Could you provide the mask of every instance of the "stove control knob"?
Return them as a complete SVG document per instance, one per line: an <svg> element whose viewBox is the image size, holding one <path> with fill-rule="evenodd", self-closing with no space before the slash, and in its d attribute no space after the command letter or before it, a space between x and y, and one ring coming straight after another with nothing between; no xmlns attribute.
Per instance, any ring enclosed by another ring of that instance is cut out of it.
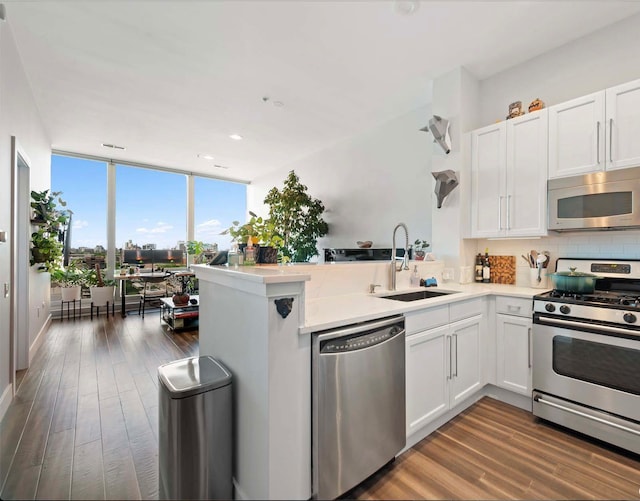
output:
<svg viewBox="0 0 640 501"><path fill-rule="evenodd" d="M624 321L628 323L635 323L637 319L636 315L635 315L631 313L625 313L623 316Z"/></svg>
<svg viewBox="0 0 640 501"><path fill-rule="evenodd" d="M565 305L562 305L560 308L560 312L564 314L569 314L571 310L570 310L569 306Z"/></svg>
<svg viewBox="0 0 640 501"><path fill-rule="evenodd" d="M545 310L548 312L554 312L556 308L554 304L548 303L545 306Z"/></svg>

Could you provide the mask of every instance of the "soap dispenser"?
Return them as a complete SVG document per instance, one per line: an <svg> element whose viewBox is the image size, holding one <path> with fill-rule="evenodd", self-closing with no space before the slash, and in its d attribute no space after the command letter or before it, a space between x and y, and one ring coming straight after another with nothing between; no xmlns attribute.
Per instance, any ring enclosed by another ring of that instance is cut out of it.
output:
<svg viewBox="0 0 640 501"><path fill-rule="evenodd" d="M417 268L417 265L414 265L414 270L411 275L410 280L410 284L413 286L420 286L420 279Z"/></svg>

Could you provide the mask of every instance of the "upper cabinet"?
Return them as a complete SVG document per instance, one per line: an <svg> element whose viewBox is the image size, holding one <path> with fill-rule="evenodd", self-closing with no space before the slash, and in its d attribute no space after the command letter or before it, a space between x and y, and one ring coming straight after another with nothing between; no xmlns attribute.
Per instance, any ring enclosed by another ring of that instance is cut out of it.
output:
<svg viewBox="0 0 640 501"><path fill-rule="evenodd" d="M548 115L545 109L479 129L471 132L471 172L472 176L471 215L471 236L477 238L506 237L522 237L546 235L546 189L547 173Z"/></svg>
<svg viewBox="0 0 640 501"><path fill-rule="evenodd" d="M636 139L640 133L640 79L559 104L549 108L549 178L556 178L606 170L610 170L640 165L640 142Z"/></svg>

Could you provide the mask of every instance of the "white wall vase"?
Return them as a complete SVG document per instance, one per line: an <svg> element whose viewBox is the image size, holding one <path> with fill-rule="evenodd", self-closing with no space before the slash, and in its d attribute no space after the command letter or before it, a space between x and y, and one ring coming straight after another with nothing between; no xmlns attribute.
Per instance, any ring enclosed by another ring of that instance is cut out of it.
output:
<svg viewBox="0 0 640 501"><path fill-rule="evenodd" d="M81 299L81 286L77 286L65 287L61 287L61 293L62 301L76 301Z"/></svg>
<svg viewBox="0 0 640 501"><path fill-rule="evenodd" d="M105 286L101 287L97 286L90 287L91 299L93 306L103 306L108 303L113 305L114 299L115 286Z"/></svg>

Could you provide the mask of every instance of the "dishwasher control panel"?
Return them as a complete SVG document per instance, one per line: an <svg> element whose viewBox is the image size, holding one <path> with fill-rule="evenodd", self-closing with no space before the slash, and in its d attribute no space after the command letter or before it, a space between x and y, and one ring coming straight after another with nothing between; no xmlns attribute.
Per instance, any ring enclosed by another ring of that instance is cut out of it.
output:
<svg viewBox="0 0 640 501"><path fill-rule="evenodd" d="M342 337L325 341L321 343L320 354L340 353L358 350L374 346L394 337L404 330L400 327L395 325L391 327L383 330L377 330L367 333L361 333L346 337Z"/></svg>

